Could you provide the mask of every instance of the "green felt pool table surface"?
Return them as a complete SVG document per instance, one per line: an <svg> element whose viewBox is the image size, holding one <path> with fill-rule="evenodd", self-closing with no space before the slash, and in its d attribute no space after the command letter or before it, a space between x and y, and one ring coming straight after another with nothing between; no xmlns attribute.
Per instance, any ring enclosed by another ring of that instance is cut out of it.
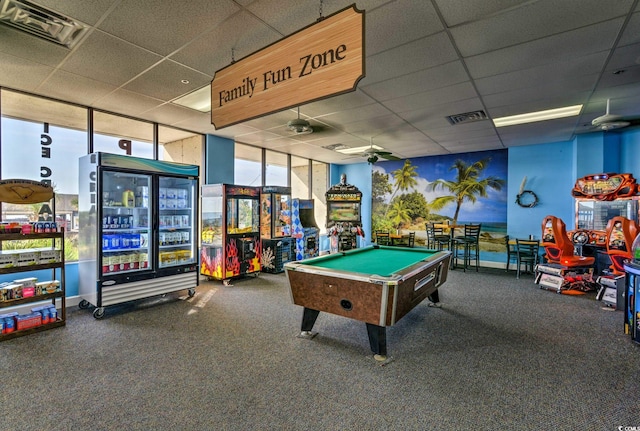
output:
<svg viewBox="0 0 640 431"><path fill-rule="evenodd" d="M438 253L437 251L423 248L409 248L378 246L374 246L353 250L348 253L342 254L333 254L312 259L304 262L307 265L328 269L366 274L370 275L374 274L384 277L388 277L408 267L425 260L433 256Z"/></svg>

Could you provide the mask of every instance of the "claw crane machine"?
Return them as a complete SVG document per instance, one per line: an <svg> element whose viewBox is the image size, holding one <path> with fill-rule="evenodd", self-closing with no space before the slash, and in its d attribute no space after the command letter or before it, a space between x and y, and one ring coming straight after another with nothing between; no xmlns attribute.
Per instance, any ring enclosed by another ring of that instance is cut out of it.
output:
<svg viewBox="0 0 640 431"><path fill-rule="evenodd" d="M202 224L201 241L201 274L209 278L223 281L223 285L229 285L232 279L251 274L258 276L261 269L260 206L260 187L225 184L202 185L201 192Z"/></svg>
<svg viewBox="0 0 640 431"><path fill-rule="evenodd" d="M284 272L284 263L293 260L293 240L291 236L292 229L291 208L291 188L282 186L263 186L261 192L260 205L261 211L260 218L262 251L261 266L263 272L276 273Z"/></svg>

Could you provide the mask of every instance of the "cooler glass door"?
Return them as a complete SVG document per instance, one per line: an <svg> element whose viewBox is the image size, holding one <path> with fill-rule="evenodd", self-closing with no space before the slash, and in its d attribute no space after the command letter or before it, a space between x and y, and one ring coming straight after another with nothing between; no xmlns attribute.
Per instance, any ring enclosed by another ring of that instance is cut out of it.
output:
<svg viewBox="0 0 640 431"><path fill-rule="evenodd" d="M109 171L102 171L102 242L101 273L103 277L121 274L148 270L152 259L150 243L150 229L151 211L150 198L151 176L143 174Z"/></svg>
<svg viewBox="0 0 640 431"><path fill-rule="evenodd" d="M195 215L196 205L196 179L160 176L159 180L158 203L159 224L158 235L159 252L158 250L159 268L164 268L181 265L192 265L198 262L195 247L197 242L195 237L196 221Z"/></svg>

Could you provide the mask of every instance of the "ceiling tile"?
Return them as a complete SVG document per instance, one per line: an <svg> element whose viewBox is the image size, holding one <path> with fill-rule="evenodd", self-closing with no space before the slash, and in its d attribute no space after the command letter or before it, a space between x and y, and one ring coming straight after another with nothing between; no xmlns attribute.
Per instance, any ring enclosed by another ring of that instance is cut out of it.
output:
<svg viewBox="0 0 640 431"><path fill-rule="evenodd" d="M96 80L118 86L122 85L159 61L160 57L136 46L99 31L94 31L83 41L60 67L64 70L76 74L91 77Z"/></svg>
<svg viewBox="0 0 640 431"><path fill-rule="evenodd" d="M581 29L593 24L621 16L628 13L632 0L611 2L604 8L601 0L541 0L533 2L522 3L519 7L512 7L481 20L465 23L451 29L451 33L461 53L465 57L476 55L516 45L576 29ZM548 13L552 6L554 13ZM623 21L617 20L619 27Z"/></svg>
<svg viewBox="0 0 640 431"><path fill-rule="evenodd" d="M424 69L451 62L458 59L456 52L445 32L441 32L415 41L378 54L367 56L367 76L362 82L363 86L412 73Z"/></svg>
<svg viewBox="0 0 640 431"><path fill-rule="evenodd" d="M179 2L168 2L163 0L125 1L100 23L99 28L104 31L121 39L163 56L167 55L178 49L203 33L211 29L231 15L240 9L231 0L189 0L188 4ZM152 25L141 25L141 23L152 23Z"/></svg>
<svg viewBox="0 0 640 431"><path fill-rule="evenodd" d="M476 79L518 70L525 69L556 62L563 62L606 50L611 48L622 23L622 19L615 19L588 27L497 50L484 54L473 56L465 59L471 76Z"/></svg>
<svg viewBox="0 0 640 431"><path fill-rule="evenodd" d="M206 85L211 81L211 76L200 73L170 60L165 60L155 65L150 69L141 74L125 85L124 88L128 90L166 101L172 100L186 93L189 93ZM181 82L185 79L186 83Z"/></svg>

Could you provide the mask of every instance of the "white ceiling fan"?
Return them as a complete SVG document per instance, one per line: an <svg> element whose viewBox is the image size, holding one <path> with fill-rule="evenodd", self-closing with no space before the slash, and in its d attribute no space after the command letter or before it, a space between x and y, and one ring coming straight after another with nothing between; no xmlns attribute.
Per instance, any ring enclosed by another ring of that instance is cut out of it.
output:
<svg viewBox="0 0 640 431"><path fill-rule="evenodd" d="M640 124L640 118L629 117L618 115L610 114L610 99L607 99L606 107L606 111L604 115L595 118L591 121L591 125L597 130L608 131Z"/></svg>
<svg viewBox="0 0 640 431"><path fill-rule="evenodd" d="M374 148L372 138L370 138L370 147L363 152L360 156L366 157L369 164L374 164L381 158L388 160L402 160L398 157L394 156L391 152L380 149Z"/></svg>
<svg viewBox="0 0 640 431"><path fill-rule="evenodd" d="M313 133L314 129L307 120L300 118L300 110L298 106L297 111L297 119L291 120L287 123L287 128L293 132L297 135L303 135Z"/></svg>

